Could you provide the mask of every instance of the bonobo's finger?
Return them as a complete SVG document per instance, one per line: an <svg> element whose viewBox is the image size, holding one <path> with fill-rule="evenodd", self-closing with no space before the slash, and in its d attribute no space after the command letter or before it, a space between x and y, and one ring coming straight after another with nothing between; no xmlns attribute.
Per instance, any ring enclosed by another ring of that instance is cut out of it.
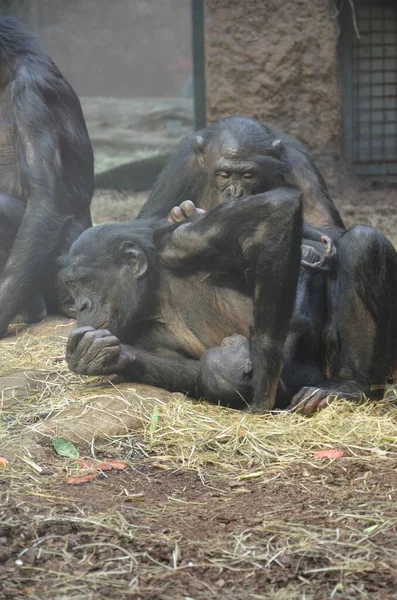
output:
<svg viewBox="0 0 397 600"><path fill-rule="evenodd" d="M87 348L86 352L84 352L84 357L86 353L88 355L90 360L95 360L95 359L99 353L107 348L112 347L120 347L120 342L117 337L111 335L107 336L96 337L92 340Z"/></svg>
<svg viewBox="0 0 397 600"><path fill-rule="evenodd" d="M82 338L86 333L90 331L94 331L94 328L89 326L80 327L75 329L70 333L67 341L66 352L66 360L68 360L69 356L74 352L78 344Z"/></svg>
<svg viewBox="0 0 397 600"><path fill-rule="evenodd" d="M113 337L109 330L99 330L91 329L82 336L77 346L74 351L74 355L82 357L89 351L93 344L97 340L101 343L105 338Z"/></svg>
<svg viewBox="0 0 397 600"><path fill-rule="evenodd" d="M186 217L185 216L179 206L174 206L176 207L173 207L167 220L172 223L178 223L184 221Z"/></svg>
<svg viewBox="0 0 397 600"><path fill-rule="evenodd" d="M337 394L330 393L330 391L319 388L304 387L294 397L289 407L290 409L305 415L310 415L327 407L331 402L337 398Z"/></svg>
<svg viewBox="0 0 397 600"><path fill-rule="evenodd" d="M91 375L105 375L114 373L121 351L121 347L119 343L117 346L110 346L98 348L98 349L93 356L90 352L78 361L71 360L69 366L70 369L80 374ZM94 347L92 346L92 349L94 353Z"/></svg>
<svg viewBox="0 0 397 600"><path fill-rule="evenodd" d="M301 388L293 397L289 406L290 409L292 409L299 405L303 400L308 390L311 390L314 394L317 390L312 388L306 386L306 387Z"/></svg>
<svg viewBox="0 0 397 600"><path fill-rule="evenodd" d="M328 406L334 401L338 398L337 397L336 395L328 395L327 397L322 399L318 404L317 409L318 411L322 410Z"/></svg>
<svg viewBox="0 0 397 600"><path fill-rule="evenodd" d="M86 333L80 341L73 354L68 357L68 365L71 370L83 374L98 374L105 373L104 366L109 365L109 368L106 373L114 371L115 364L114 357L118 358L121 351L120 341L106 330L94 330Z"/></svg>
<svg viewBox="0 0 397 600"><path fill-rule="evenodd" d="M329 236L325 235L324 235L322 237L321 235L321 240L326 246L325 253L328 257L335 249L335 245L331 238Z"/></svg>
<svg viewBox="0 0 397 600"><path fill-rule="evenodd" d="M324 390L318 390L315 394L306 399L306 397L297 408L297 412L299 412L307 416L313 414L317 412L319 403L324 399Z"/></svg>
<svg viewBox="0 0 397 600"><path fill-rule="evenodd" d="M187 218L191 217L197 214L198 210L195 205L191 200L186 200L179 205L179 207L183 213L186 219Z"/></svg>

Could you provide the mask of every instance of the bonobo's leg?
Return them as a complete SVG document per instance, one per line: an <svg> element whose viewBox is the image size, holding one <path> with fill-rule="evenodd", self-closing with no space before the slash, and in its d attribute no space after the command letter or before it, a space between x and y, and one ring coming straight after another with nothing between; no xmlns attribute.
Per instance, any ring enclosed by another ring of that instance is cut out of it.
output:
<svg viewBox="0 0 397 600"><path fill-rule="evenodd" d="M202 268L208 271L236 274L246 278L254 301L254 320L250 338L250 349L253 371L253 391L252 410L260 412L274 408L278 380L282 366L282 353L293 308L300 265L301 222L301 207L299 194L293 190L283 188L248 198L222 204L196 221L184 223L174 230L161 250L160 261L170 269Z"/></svg>
<svg viewBox="0 0 397 600"><path fill-rule="evenodd" d="M286 408L294 395L304 386L317 384L325 377L322 373L322 365L324 361L324 352L322 334L325 322L325 288L322 276L302 266L297 287L295 304L284 349L284 367L278 384L276 408ZM249 405L252 399L252 366L248 339L240 335L233 335L224 339L221 346L207 350L200 360L200 370L197 382L196 396L205 398L209 402L235 408L243 408ZM322 262L320 253L312 247L304 245L302 249L302 259L312 265Z"/></svg>
<svg viewBox="0 0 397 600"><path fill-rule="evenodd" d="M340 239L338 250L338 268L330 282L330 319L326 329L326 348L329 373L329 379L314 387L303 388L294 398L291 405L307 415L322 408L335 398L359 399L363 394L370 395L383 387L389 374L397 342L397 313L396 309L397 287L397 253L385 236L375 229L364 226L357 226L347 231Z"/></svg>
<svg viewBox="0 0 397 600"><path fill-rule="evenodd" d="M0 194L0 276L4 269L11 251L16 236L25 212L25 204L20 200L5 194ZM46 308L44 299L42 294L33 292L26 296L22 304L19 308L23 315L23 320L27 323L37 322L46 317Z"/></svg>

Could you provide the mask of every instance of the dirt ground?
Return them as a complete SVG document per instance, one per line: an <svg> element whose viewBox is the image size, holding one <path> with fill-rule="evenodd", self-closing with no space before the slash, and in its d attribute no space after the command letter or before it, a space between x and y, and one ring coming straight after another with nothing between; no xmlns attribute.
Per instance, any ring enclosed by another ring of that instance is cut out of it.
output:
<svg viewBox="0 0 397 600"><path fill-rule="evenodd" d="M397 460L388 458L373 467L366 458L349 457L328 465L297 465L278 473L274 471L252 482L217 477L216 470L207 470L204 476L154 459L134 460L128 470L80 487L70 487L53 474L51 457L46 463L46 474L39 476L30 496L14 494L11 486L8 508L13 517L13 527L4 527L0 540L0 582L3 598L152 598L275 598L279 600L337 598L394 598L397 587L396 482ZM382 520L377 519L382 506Z"/></svg>
<svg viewBox="0 0 397 600"><path fill-rule="evenodd" d="M308 419L288 414L259 417L209 406L142 386L132 389L106 382L107 389L88 378L73 379L62 360L65 338L72 324L50 324L37 335L33 332L9 337L0 344L0 376L24 369L55 369L57 381L25 390L21 396L0 383L0 453L9 463L0 465L0 597L5 600L28 598L37 600L158 599L165 600L234 599L310 600L337 599L387 600L397 596L397 388L390 388L385 402L356 406L341 402ZM347 224L366 223L379 227L397 243L396 188L363 182L354 202L337 200ZM68 477L82 474L74 459L57 456L50 440L56 434L75 442L81 455L101 460L115 459L126 462L125 470L100 472L96 479L81 485L67 484ZM94 223L133 218L146 196L97 191L93 204ZM89 421L93 405L106 436L83 435L77 424L76 410ZM339 449L344 455L337 459L315 458L316 450ZM109 415L123 425L119 431L106 425ZM111 387L110 404L100 404Z"/></svg>

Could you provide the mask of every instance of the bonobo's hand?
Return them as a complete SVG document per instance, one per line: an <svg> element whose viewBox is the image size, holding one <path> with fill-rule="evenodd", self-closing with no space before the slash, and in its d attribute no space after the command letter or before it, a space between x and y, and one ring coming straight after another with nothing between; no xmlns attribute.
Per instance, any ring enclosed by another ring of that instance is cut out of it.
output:
<svg viewBox="0 0 397 600"><path fill-rule="evenodd" d="M123 363L123 350L120 341L107 330L96 330L91 327L80 327L71 332L68 339L66 351L66 360L70 370L80 374L93 375L105 375L116 373Z"/></svg>
<svg viewBox="0 0 397 600"><path fill-rule="evenodd" d="M206 213L206 211L202 209L196 207L194 203L190 200L186 200L179 205L174 207L171 211L169 216L167 220L172 223L180 223L190 218L199 216Z"/></svg>
<svg viewBox="0 0 397 600"><path fill-rule="evenodd" d="M304 268L318 272L322 272L326 273L331 271L333 268L335 259L337 254L336 247L332 239L325 235L321 236L321 240L326 246L324 254L321 258L317 251L309 245L302 245L302 257L301 264Z"/></svg>
<svg viewBox="0 0 397 600"><path fill-rule="evenodd" d="M331 380L321 383L319 388L311 387L303 387L293 398L288 408L305 415L310 415L325 408L336 399L359 400L363 397L363 394L354 383L335 381L334 383Z"/></svg>

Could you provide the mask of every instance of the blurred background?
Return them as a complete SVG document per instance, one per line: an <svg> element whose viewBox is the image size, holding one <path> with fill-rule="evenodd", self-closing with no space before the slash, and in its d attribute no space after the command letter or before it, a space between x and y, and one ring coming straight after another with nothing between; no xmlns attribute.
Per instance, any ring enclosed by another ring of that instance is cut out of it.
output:
<svg viewBox="0 0 397 600"><path fill-rule="evenodd" d="M235 114L243 114L276 124L308 145L339 207L354 221L369 222L391 234L397 192L397 2L393 0L246 0L64 0L0 0L0 13L18 17L39 36L45 48L80 96L94 148L98 190L96 199L111 199L132 202L131 206L101 215L99 219L132 218L174 145L188 132L218 118Z"/></svg>
<svg viewBox="0 0 397 600"><path fill-rule="evenodd" d="M95 165L97 173L131 160L161 151L192 128L193 102L189 82L192 70L191 51L191 21L189 0L151 0L147 1L115 0L7 0L0 3L2 13L19 17L29 29L37 34L48 53L77 92L81 100L95 153Z"/></svg>

